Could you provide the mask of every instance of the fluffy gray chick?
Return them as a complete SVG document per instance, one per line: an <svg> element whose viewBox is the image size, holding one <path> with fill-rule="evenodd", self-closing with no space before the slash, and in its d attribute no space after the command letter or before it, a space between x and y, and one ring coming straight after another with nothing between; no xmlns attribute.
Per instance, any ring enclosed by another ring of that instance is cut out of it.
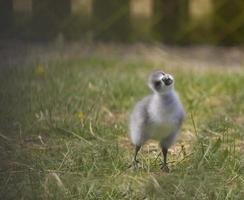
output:
<svg viewBox="0 0 244 200"><path fill-rule="evenodd" d="M149 76L148 83L149 88L154 92L141 100L137 102L131 114L130 119L130 126L129 124L131 141L135 146L135 152L133 164L139 163L136 159L137 154L143 144L149 139L155 139L160 142L160 146L162 150L163 156L163 161L161 164L161 169L169 172L169 168L167 166L167 153L169 148L173 143L180 128L183 121L185 115L183 107L177 94L174 88L174 80L172 76L161 71L155 71Z"/></svg>

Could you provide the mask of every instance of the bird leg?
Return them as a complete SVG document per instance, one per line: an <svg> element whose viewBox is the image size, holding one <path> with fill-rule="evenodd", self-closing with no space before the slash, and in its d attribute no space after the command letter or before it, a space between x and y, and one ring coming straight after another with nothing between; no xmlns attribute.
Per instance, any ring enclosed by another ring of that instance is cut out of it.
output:
<svg viewBox="0 0 244 200"><path fill-rule="evenodd" d="M168 173L169 171L169 169L167 165L167 157L168 149L164 147L162 147L163 159L163 163L162 161L160 165L162 166L160 167L162 171L164 171Z"/></svg>
<svg viewBox="0 0 244 200"><path fill-rule="evenodd" d="M132 164L134 167L137 167L137 165L139 162L136 158L139 151L141 147L141 146L136 145L135 147L135 151L134 158Z"/></svg>

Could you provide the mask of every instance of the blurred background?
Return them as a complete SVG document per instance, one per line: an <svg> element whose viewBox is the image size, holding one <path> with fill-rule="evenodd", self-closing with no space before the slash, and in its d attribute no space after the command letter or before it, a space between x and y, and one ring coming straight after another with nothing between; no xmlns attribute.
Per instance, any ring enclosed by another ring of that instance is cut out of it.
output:
<svg viewBox="0 0 244 200"><path fill-rule="evenodd" d="M179 45L194 44L229 45L243 45L244 41L244 2L240 0L137 0L34 0L0 0L0 39L18 39L30 41L48 41L60 38L65 40L99 41L140 42L162 42L166 44L181 44Z"/></svg>

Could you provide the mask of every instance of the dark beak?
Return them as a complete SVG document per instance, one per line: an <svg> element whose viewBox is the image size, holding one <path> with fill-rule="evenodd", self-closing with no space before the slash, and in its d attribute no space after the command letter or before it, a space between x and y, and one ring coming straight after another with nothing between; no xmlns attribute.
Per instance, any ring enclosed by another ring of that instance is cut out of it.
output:
<svg viewBox="0 0 244 200"><path fill-rule="evenodd" d="M163 81L167 87L168 86L171 85L173 82L173 80L169 78L164 79Z"/></svg>

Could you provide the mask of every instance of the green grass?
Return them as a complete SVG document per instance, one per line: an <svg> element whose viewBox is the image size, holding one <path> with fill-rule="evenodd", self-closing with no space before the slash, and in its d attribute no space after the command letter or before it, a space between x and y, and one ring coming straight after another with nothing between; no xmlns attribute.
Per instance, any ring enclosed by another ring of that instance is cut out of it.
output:
<svg viewBox="0 0 244 200"><path fill-rule="evenodd" d="M161 67L175 76L176 86L187 113L187 118L183 126L181 135L171 150L169 157L171 172L167 174L160 171L159 165L158 152L150 149L150 145L145 147L139 154L140 165L138 169L127 168L132 159L132 148L128 139L128 116L134 102L150 91L145 84L148 74L154 67L153 63L136 60L128 60L111 57L88 56L84 57L57 59L42 63L39 59L39 65L33 64L14 66L1 71L0 78L0 154L1 158L0 171L0 199L168 199L215 199L242 199L244 195L244 133L244 89L244 71L231 71L220 69L207 69L201 70L188 68L186 69Z"/></svg>

